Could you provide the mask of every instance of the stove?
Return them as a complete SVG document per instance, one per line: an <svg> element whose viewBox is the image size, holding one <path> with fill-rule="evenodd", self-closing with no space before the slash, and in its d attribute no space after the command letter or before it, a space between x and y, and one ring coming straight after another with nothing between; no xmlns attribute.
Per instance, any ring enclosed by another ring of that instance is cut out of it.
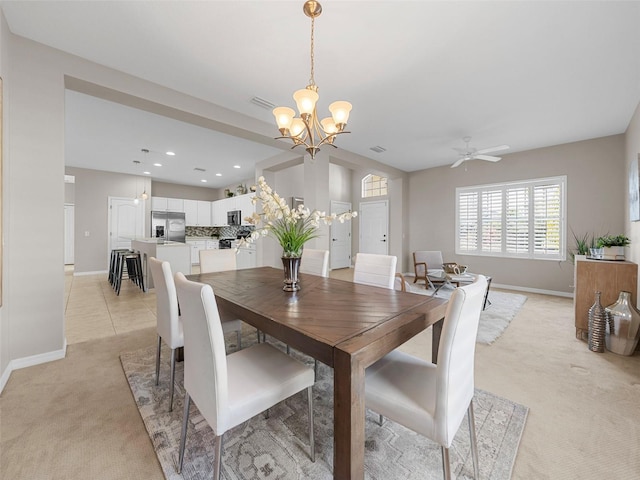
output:
<svg viewBox="0 0 640 480"><path fill-rule="evenodd" d="M229 249L231 248L231 244L233 240L228 238L226 239L220 239L219 242L219 249Z"/></svg>

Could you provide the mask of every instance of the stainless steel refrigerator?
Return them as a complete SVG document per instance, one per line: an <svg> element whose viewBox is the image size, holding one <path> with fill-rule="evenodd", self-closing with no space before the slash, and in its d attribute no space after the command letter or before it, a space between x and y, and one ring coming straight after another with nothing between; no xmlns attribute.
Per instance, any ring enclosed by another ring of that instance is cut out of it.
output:
<svg viewBox="0 0 640 480"><path fill-rule="evenodd" d="M161 212L153 211L151 214L151 237L154 238L163 239L166 241L185 242L185 213L175 212Z"/></svg>

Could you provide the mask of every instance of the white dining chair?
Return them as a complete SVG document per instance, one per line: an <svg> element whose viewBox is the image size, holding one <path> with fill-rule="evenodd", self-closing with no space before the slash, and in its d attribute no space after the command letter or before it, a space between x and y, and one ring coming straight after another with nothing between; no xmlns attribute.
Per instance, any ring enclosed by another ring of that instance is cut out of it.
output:
<svg viewBox="0 0 640 480"><path fill-rule="evenodd" d="M366 369L365 392L366 407L380 415L380 422L386 417L440 444L442 450L444 479L449 480L451 476L449 457L449 449L467 411L475 480L479 479L478 457L473 407L474 385L474 364L476 337L488 280L479 274L475 282L454 291L448 303L439 345L437 364L394 350Z"/></svg>
<svg viewBox="0 0 640 480"><path fill-rule="evenodd" d="M179 315L178 301L173 277L169 262L159 260L154 257L149 257L148 262L151 273L155 290L156 300L157 334L156 373L156 385L159 384L160 361L162 341L171 349L170 371L170 395L169 412L173 406L176 349L184 346L182 322Z"/></svg>
<svg viewBox="0 0 640 480"><path fill-rule="evenodd" d="M328 270L329 260L329 250L324 250L304 248L303 251L299 271L302 273L306 273L324 277L328 277L329 269Z"/></svg>
<svg viewBox="0 0 640 480"><path fill-rule="evenodd" d="M180 271L174 277L184 320L185 355L184 360L184 386L185 390L184 411L178 461L178 474L182 471L191 398L215 434L214 446L215 450L214 480L219 480L220 474L223 435L230 429L267 410L282 401L302 391L307 389L310 453L311 460L315 462L315 453L313 423L313 402L312 387L314 383L313 370L267 343L261 343L225 356L223 333L215 297L211 286L187 280Z"/></svg>
<svg viewBox="0 0 640 480"><path fill-rule="evenodd" d="M395 275L396 271L397 257L388 255L357 253L355 260L354 273L354 282L356 283L387 288L394 289Z"/></svg>
<svg viewBox="0 0 640 480"><path fill-rule="evenodd" d="M208 273L224 271L235 270L237 266L237 250L233 249L204 249L199 251L200 273ZM223 309L219 309L220 315L223 323L223 327L231 322L235 322L238 348L242 348L242 325L241 320L236 318L234 315ZM259 333L258 338L259 341Z"/></svg>

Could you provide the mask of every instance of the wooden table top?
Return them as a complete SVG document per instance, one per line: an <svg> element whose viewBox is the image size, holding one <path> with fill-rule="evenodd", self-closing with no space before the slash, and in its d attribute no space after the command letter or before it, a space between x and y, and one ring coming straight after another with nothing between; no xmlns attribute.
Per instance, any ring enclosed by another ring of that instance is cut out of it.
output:
<svg viewBox="0 0 640 480"><path fill-rule="evenodd" d="M335 346L386 322L399 314L422 309L426 304L447 303L440 299L358 284L352 282L300 273L301 290L295 293L282 291L283 271L269 266L231 271L189 275L188 279L212 285L219 307L234 313L257 328L316 358L329 366L333 366L333 350Z"/></svg>

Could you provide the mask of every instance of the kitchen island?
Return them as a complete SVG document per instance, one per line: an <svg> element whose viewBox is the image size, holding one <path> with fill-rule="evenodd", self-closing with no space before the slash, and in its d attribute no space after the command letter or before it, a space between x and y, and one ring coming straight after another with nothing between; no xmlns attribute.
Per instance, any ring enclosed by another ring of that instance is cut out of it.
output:
<svg viewBox="0 0 640 480"><path fill-rule="evenodd" d="M153 280L148 267L148 258L153 257L163 261L167 261L171 264L172 273L181 272L186 275L191 274L191 251L190 246L185 243L169 241L162 242L155 238L139 238L132 240L131 247L134 251L139 251L141 255L143 274L144 277L145 291L154 287Z"/></svg>

